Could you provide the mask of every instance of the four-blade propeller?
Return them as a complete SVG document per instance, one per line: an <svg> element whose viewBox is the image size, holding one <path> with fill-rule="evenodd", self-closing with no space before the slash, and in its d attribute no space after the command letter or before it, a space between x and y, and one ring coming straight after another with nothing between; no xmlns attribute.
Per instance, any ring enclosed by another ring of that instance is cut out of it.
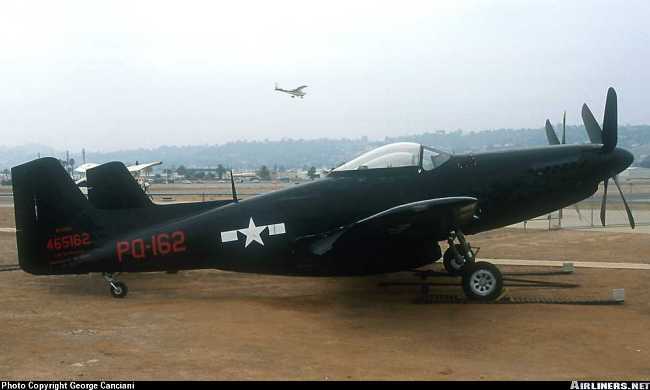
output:
<svg viewBox="0 0 650 390"><path fill-rule="evenodd" d="M615 90L609 87L607 95L602 130L589 108L585 103L582 107L582 117L587 133L589 139L592 144L602 144L602 153L610 153L615 150L617 143L617 135L618 131L617 122L617 96ZM600 216L602 225L605 226L606 216L606 207L608 184L609 178L612 177L622 199L628 219L631 228L635 229L635 221L621 188L615 172L606 172L604 178L604 184ZM549 120L547 119L545 128L547 137L549 144L554 145L560 144L559 140ZM562 145L566 140L565 136L566 124L566 111L563 121L563 126Z"/></svg>
<svg viewBox="0 0 650 390"><path fill-rule="evenodd" d="M609 153L613 152L617 144L617 135L618 131L617 122L617 96L615 90L609 87L607 94L602 131L588 106L585 103L582 108L582 115L584 124L591 143L603 143L602 153ZM628 218L631 227L634 229L635 223L632 213L622 191L615 172L607 172L604 178L604 188L601 206L600 218L603 226L605 226L606 214L607 191L609 178L612 177L622 199Z"/></svg>

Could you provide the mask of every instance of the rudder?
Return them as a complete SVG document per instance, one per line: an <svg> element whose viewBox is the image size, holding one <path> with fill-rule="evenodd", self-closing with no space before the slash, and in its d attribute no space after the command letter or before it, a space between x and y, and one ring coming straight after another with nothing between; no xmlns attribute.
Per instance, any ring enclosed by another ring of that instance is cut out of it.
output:
<svg viewBox="0 0 650 390"><path fill-rule="evenodd" d="M79 254L86 247L92 245L92 239L88 232L95 229L91 216L93 208L56 158L47 157L38 159L12 168L12 176L18 255L20 267L27 272L35 274L51 274L53 266Z"/></svg>

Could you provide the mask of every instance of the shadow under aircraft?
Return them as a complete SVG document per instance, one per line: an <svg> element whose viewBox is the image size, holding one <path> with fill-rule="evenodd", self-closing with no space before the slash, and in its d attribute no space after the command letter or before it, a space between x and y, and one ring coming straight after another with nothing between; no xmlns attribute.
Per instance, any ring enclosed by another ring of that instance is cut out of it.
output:
<svg viewBox="0 0 650 390"><path fill-rule="evenodd" d="M345 276L387 273L417 268L442 259L448 273L462 277L463 290L469 299L494 300L502 293L503 283L500 271L488 262L478 261L466 236L528 220L578 202L596 193L600 182L614 178L632 163L633 155L617 146L617 119L616 94L612 88L608 91L602 130L592 115L586 122L592 143L580 145L555 144L545 147L456 155L415 143L397 143L379 147L335 169L322 179L241 200L237 199L233 181L233 200L160 206L150 201L121 163L110 163L88 170L88 198L84 196L56 159L42 158L14 167L12 171L19 264L24 271L39 275L102 273L109 284L113 297L125 297L128 286L114 277L121 272L151 272L209 268L254 273L313 276ZM601 216L604 225L606 196L604 195ZM448 247L443 255L439 242L447 241ZM630 224L634 228L634 220L626 203Z"/></svg>

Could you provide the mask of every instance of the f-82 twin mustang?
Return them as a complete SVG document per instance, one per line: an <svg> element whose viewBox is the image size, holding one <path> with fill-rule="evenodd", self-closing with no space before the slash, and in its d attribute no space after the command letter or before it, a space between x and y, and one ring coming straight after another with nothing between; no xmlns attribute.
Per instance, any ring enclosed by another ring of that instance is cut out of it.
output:
<svg viewBox="0 0 650 390"><path fill-rule="evenodd" d="M390 144L371 151L335 169L323 179L246 199L156 206L139 189L122 163L108 163L88 171L89 195L85 198L55 159L43 158L12 168L19 261L23 270L35 274L60 274L103 273L115 297L124 297L128 291L126 285L112 277L116 273L212 268L244 272L290 275L345 276L395 272L427 265L443 257L449 273L462 275L463 290L470 299L493 300L503 291L500 271L489 262L477 262L465 236L526 220L573 204L594 194L600 181L613 177L631 164L633 157L628 151L617 147L616 94L611 88L608 93L604 121L599 144L575 145L555 145L530 149L454 155L414 143ZM449 247L443 255L438 241L447 241Z"/></svg>

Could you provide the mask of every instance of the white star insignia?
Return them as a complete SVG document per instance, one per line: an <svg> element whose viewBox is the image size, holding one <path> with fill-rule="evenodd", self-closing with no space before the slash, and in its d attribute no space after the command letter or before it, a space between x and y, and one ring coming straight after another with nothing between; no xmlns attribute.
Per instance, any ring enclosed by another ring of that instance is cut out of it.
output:
<svg viewBox="0 0 650 390"><path fill-rule="evenodd" d="M267 227L266 225L262 226L256 226L252 217L250 219L248 228L242 229L237 230L246 236L245 247L248 247L254 240L263 246L264 244L260 235Z"/></svg>

